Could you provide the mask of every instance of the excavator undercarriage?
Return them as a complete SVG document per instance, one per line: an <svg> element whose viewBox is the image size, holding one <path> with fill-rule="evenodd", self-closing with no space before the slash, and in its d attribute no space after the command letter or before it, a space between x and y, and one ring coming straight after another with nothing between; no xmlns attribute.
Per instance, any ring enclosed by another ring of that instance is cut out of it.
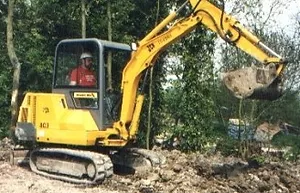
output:
<svg viewBox="0 0 300 193"><path fill-rule="evenodd" d="M30 168L36 173L52 178L74 183L87 184L99 184L105 179L109 177L113 174L113 165L109 157L109 156L93 152L59 148L47 148L43 149L37 149L32 151L30 155Z"/></svg>
<svg viewBox="0 0 300 193"><path fill-rule="evenodd" d="M101 184L106 179L112 176L113 172L120 173L132 173L143 171L149 171L155 168L160 167L166 163L166 158L162 155L150 150L135 148L126 148L116 151L111 152L108 154L83 150L62 148L38 148L31 150L14 150L11 154L11 164L24 165L29 164L32 171L43 176L76 184L93 185Z"/></svg>

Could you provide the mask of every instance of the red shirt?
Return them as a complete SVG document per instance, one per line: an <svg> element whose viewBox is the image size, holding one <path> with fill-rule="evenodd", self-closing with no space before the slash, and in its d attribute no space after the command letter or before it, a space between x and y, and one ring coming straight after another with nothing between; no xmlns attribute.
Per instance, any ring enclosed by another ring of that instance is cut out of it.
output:
<svg viewBox="0 0 300 193"><path fill-rule="evenodd" d="M96 78L94 72L88 69L84 68L81 66L80 66L71 71L70 81L75 81L76 83L76 85L85 86L96 86Z"/></svg>

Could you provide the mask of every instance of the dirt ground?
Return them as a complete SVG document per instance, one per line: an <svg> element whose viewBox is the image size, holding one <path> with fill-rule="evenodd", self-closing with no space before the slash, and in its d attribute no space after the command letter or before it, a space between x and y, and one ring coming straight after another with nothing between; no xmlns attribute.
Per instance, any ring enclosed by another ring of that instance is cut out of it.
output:
<svg viewBox="0 0 300 193"><path fill-rule="evenodd" d="M100 185L95 187L86 187L46 178L32 173L28 167L12 166L9 162L9 149L6 140L0 141L0 192L11 193L58 193L56 192L88 193L99 192L104 193L131 192L152 193L163 192L182 193L186 192L191 193L195 192L206 193L229 193L240 192L244 193L263 192L276 193L281 192L285 193L290 192L300 192L300 163L280 162L276 162L268 161L262 165L255 163L249 163L233 157L224 157L218 154L212 155L204 155L196 153L188 154L184 154L177 150L168 151L166 150L156 150L166 156L168 162L161 168L156 168L152 171L142 172L138 172L134 174L115 174Z"/></svg>

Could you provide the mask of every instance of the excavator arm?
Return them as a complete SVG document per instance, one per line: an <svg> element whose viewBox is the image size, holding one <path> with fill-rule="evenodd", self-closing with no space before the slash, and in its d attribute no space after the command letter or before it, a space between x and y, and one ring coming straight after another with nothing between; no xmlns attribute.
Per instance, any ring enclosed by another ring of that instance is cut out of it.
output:
<svg viewBox="0 0 300 193"><path fill-rule="evenodd" d="M245 28L235 19L211 3L207 0L188 0L179 9L168 16L145 37L138 43L137 48L132 54L131 60L127 64L123 71L122 84L122 90L123 96L120 120L113 125L121 133L128 131L129 138L135 137L137 131L139 119L144 97L143 94L137 93L140 80L144 71L155 64L155 62L160 53L177 40L183 37L201 24L205 26L209 29L215 32L223 39L230 44L239 48L250 55L263 64L262 68L252 67L242 69L224 74L223 81L229 90L238 98L258 98L271 99L278 98L280 94L281 75L284 67L284 62L279 55L262 43L258 38ZM192 6L192 11L189 16L177 19L178 14L188 3Z"/></svg>
<svg viewBox="0 0 300 193"><path fill-rule="evenodd" d="M223 81L227 88L238 98L248 98L257 99L274 100L280 97L282 93L282 82L281 77L285 62L280 55L279 55L260 41L260 39L254 35L245 28L234 18L207 1L195 1L190 1L193 6L196 13L195 14L201 16L201 23L216 33L224 40L232 45L237 47L253 57L263 65L261 67L255 66L245 68L223 74Z"/></svg>

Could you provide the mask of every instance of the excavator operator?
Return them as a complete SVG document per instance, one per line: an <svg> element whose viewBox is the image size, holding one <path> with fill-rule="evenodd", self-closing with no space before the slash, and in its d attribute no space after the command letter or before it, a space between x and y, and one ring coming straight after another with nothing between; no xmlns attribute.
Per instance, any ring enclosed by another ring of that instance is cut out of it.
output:
<svg viewBox="0 0 300 193"><path fill-rule="evenodd" d="M80 65L71 71L70 78L70 85L76 85L83 86L92 87L96 86L96 78L95 74L91 69L91 68L93 64L93 57L91 53L89 52L83 52L80 57L81 63Z"/></svg>

